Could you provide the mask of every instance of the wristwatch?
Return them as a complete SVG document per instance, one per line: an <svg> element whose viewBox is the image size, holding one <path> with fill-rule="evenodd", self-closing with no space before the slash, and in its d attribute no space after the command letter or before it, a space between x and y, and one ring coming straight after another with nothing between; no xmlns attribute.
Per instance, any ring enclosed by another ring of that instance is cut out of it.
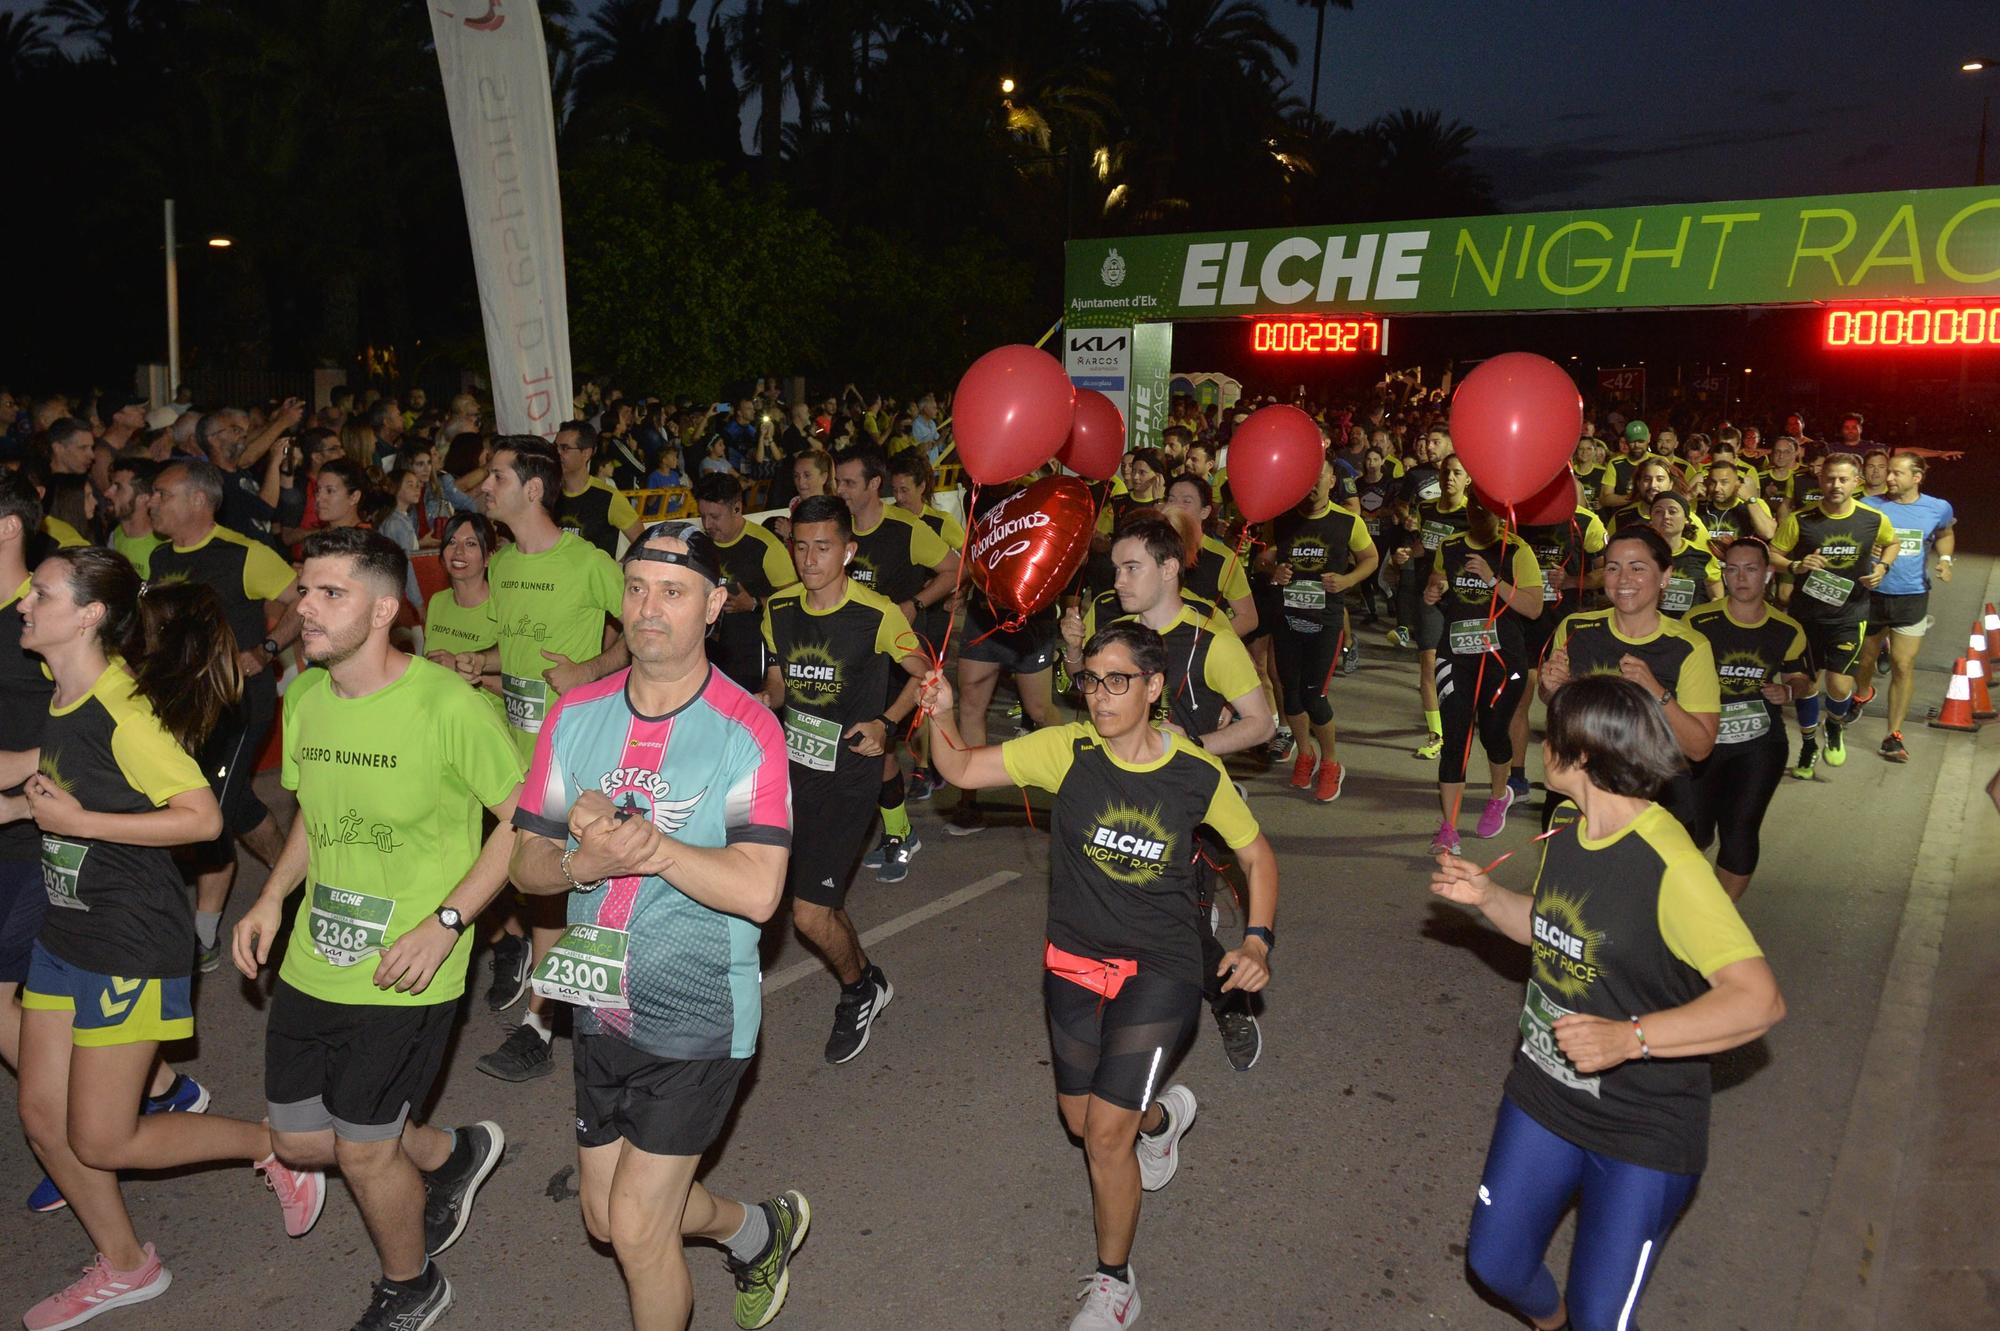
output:
<svg viewBox="0 0 2000 1331"><path fill-rule="evenodd" d="M1271 927L1261 926L1248 926L1243 930L1245 937L1258 937L1264 942L1268 951L1275 951L1275 933Z"/></svg>
<svg viewBox="0 0 2000 1331"><path fill-rule="evenodd" d="M462 934L467 923L459 911L446 906L438 908L433 915L442 925L456 933Z"/></svg>
<svg viewBox="0 0 2000 1331"><path fill-rule="evenodd" d="M1661 695L1654 700L1663 711L1675 700L1675 691L1670 687L1665 687Z"/></svg>
<svg viewBox="0 0 2000 1331"><path fill-rule="evenodd" d="M264 652L267 657L275 659L282 649L279 643L272 637L267 636L260 645L260 649Z"/></svg>

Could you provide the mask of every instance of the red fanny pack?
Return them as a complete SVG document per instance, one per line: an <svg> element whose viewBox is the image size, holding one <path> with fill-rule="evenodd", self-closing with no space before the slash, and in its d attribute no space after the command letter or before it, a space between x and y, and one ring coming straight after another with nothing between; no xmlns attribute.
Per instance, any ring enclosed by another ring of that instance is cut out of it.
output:
<svg viewBox="0 0 2000 1331"><path fill-rule="evenodd" d="M1107 1000L1116 998L1126 980L1136 974L1138 968L1135 960L1114 958L1101 960L1074 955L1060 949L1052 943L1047 943L1043 965L1049 972L1097 994Z"/></svg>

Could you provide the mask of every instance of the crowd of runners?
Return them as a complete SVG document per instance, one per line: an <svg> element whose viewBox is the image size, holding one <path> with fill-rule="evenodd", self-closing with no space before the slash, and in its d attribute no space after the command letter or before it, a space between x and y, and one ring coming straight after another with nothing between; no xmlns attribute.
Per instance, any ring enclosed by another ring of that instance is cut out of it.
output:
<svg viewBox="0 0 2000 1331"><path fill-rule="evenodd" d="M1793 419L1766 451L1753 429L1680 437L1636 419L1579 441L1571 518L1523 528L1481 505L1443 427L1410 434L1330 423L1321 477L1293 514L1249 531L1231 516L1224 451L1184 421L1126 457L1080 583L1023 622L998 617L962 576L965 529L1014 487L989 487L968 514L938 506L926 447L800 452L785 506L760 515L733 468L696 479L697 519L644 524L596 470L608 446L583 422L555 437L489 436L460 469L425 469L381 522L346 521L338 458L321 463L314 522L247 533L223 521L242 478L202 456L133 457L102 431L44 430L45 460L0 475L0 1053L19 1075L22 1128L46 1171L28 1205L73 1213L96 1256L80 1279L25 1311L29 1331L54 1331L165 1293L173 1277L122 1205L119 1172L234 1160L262 1172L288 1236L312 1230L335 1170L346 1179L380 1263L357 1329L422 1331L453 1301L439 1257L459 1239L506 1142L499 1122L424 1123L480 941L492 960L486 1004L523 1017L478 1069L508 1082L552 1073L559 1029L570 1032L583 1226L618 1255L636 1328L683 1328L694 1304L683 1241L718 1246L736 1284L735 1323L760 1328L783 1309L813 1209L780 1179L760 1201L714 1194L695 1175L734 1107L762 1025L759 939L787 917L832 977L828 1064L860 1058L897 992L845 909L858 873L899 882L921 853L909 805L957 791L946 831L974 837L990 825L978 791L1030 787L1052 795L1044 992L1058 1112L1087 1161L1096 1253L1071 1331L1121 1331L1141 1314L1131 1255L1143 1195L1169 1185L1199 1102L1173 1074L1206 1005L1232 1068L1250 1071L1264 1048L1257 996L1273 978L1280 859L1245 802L1245 782L1279 780L1321 804L1339 801L1338 686L1371 625L1411 669L1414 753L1437 764L1433 888L1533 950L1519 1046L1474 1210L1468 1262L1479 1281L1540 1328L1624 1326L1706 1161L1708 1055L1754 1039L1784 1015L1776 981L1735 908L1757 867L1760 825L1782 785L1848 762L1847 732L1884 684L1882 759L1900 764L1930 586L1952 576L1952 508L1922 491L1932 454L1869 445L1855 416L1823 443ZM270 986L263 1104L223 1105L160 1052L193 1032L195 977L227 963ZM1471 835L1496 838L1542 774L1544 839L1530 892L1508 891L1459 852L1473 741L1484 755ZM449 584L413 608L409 544L386 531L399 515L438 553ZM297 811L287 824L252 788L271 727ZM1542 1263L1556 1220L1580 1198L1580 1233L1565 1290ZM240 846L269 866L257 899L223 928ZM1242 901L1240 935L1219 939L1224 893ZM82 475L84 527L56 512Z"/></svg>

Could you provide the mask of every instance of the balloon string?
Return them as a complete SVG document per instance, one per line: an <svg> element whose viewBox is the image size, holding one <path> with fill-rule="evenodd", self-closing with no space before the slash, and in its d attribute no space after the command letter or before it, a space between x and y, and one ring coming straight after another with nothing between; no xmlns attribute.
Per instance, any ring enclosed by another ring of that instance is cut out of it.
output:
<svg viewBox="0 0 2000 1331"><path fill-rule="evenodd" d="M904 634L899 635L893 644L902 655L919 655L931 664L932 670L941 676L943 671L943 651L937 648L918 630L911 628ZM903 737L904 748L919 767L924 765L922 755L917 751L914 740L926 720L932 713L929 705L920 700L917 711L911 716L908 734ZM970 752L969 747L956 742L933 725L932 735L957 752ZM1037 830L1027 789L1019 787L1030 830ZM973 641L979 642L1003 630L1004 626L997 626Z"/></svg>

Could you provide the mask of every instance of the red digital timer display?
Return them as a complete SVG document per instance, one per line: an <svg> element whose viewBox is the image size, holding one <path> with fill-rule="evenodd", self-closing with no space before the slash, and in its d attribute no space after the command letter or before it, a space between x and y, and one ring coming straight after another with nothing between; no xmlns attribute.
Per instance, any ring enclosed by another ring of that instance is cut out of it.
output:
<svg viewBox="0 0 2000 1331"><path fill-rule="evenodd" d="M1314 355L1378 355L1387 353L1388 325L1385 319L1371 314L1340 317L1303 317L1254 320L1252 328L1252 351L1261 354Z"/></svg>
<svg viewBox="0 0 2000 1331"><path fill-rule="evenodd" d="M1827 310L1824 326L1824 346L1830 349L1923 348L2000 348L2000 301L1981 304L1866 306L1838 307Z"/></svg>

